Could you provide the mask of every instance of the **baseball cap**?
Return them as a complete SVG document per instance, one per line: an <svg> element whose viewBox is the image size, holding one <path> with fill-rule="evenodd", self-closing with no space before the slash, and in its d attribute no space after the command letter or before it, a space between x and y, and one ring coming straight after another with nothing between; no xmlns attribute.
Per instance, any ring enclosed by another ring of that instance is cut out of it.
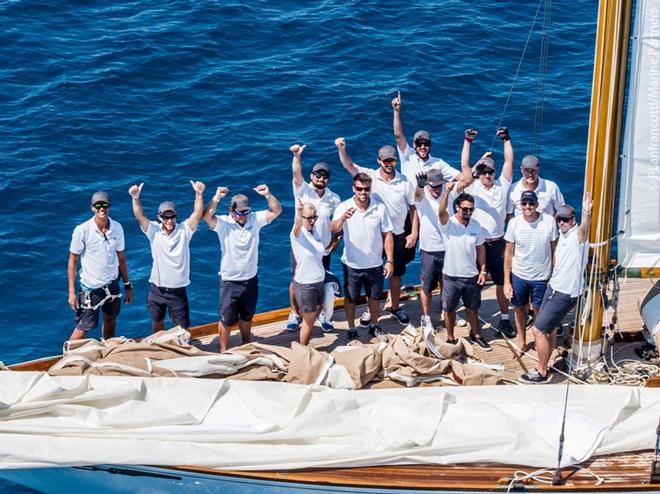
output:
<svg viewBox="0 0 660 494"><path fill-rule="evenodd" d="M99 202L111 202L110 197L108 193L104 191L97 191L92 195L91 202L92 205Z"/></svg>
<svg viewBox="0 0 660 494"><path fill-rule="evenodd" d="M538 203L538 199L537 194L533 191L525 190L527 191L523 191L520 198L520 202L529 202Z"/></svg>
<svg viewBox="0 0 660 494"><path fill-rule="evenodd" d="M249 207L249 201L247 196L243 194L237 194L232 197L231 204L231 209L233 210L239 208L245 208Z"/></svg>
<svg viewBox="0 0 660 494"><path fill-rule="evenodd" d="M397 154L395 148L389 145L385 145L380 148L378 154L378 158L382 160L394 158L396 158Z"/></svg>
<svg viewBox="0 0 660 494"><path fill-rule="evenodd" d="M523 158L521 165L524 168L528 167L529 168L537 168L541 166L537 157L532 155L528 155Z"/></svg>
<svg viewBox="0 0 660 494"><path fill-rule="evenodd" d="M158 214L161 215L167 211L176 212L176 206L174 202L170 201L163 201L159 206L158 210Z"/></svg>
<svg viewBox="0 0 660 494"><path fill-rule="evenodd" d="M444 177L441 171L437 169L430 169L427 173L427 179L428 183L430 183L434 185L445 182Z"/></svg>
<svg viewBox="0 0 660 494"><path fill-rule="evenodd" d="M426 140L430 142L431 141L431 137L429 132L425 130L418 130L414 135L413 142L415 142L419 140Z"/></svg>
<svg viewBox="0 0 660 494"><path fill-rule="evenodd" d="M322 171L320 170L326 171L330 176L330 167L327 163L323 162L319 162L314 165L312 172Z"/></svg>

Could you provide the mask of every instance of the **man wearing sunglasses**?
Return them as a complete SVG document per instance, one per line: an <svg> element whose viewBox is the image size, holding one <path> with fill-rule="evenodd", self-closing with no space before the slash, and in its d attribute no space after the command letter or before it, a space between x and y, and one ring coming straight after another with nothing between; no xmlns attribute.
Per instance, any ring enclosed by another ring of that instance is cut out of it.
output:
<svg viewBox="0 0 660 494"><path fill-rule="evenodd" d="M406 248L414 248L417 238L419 224L414 203L415 185L404 175L396 171L397 158L395 149L391 146L384 146L380 148L377 157L379 168L375 170L361 167L354 163L347 151L345 139L340 137L335 140L341 162L345 169L354 177L358 174L366 174L372 179L371 192L374 200L382 202L385 206L392 223L393 241L393 270L389 285L389 293L386 308L400 324L407 325L411 320L399 305L401 280L406 271ZM408 212L413 219L413 225L411 233L407 235L403 232ZM366 313L360 318L363 325L367 322L369 317ZM373 316L370 321L374 323Z"/></svg>
<svg viewBox="0 0 660 494"><path fill-rule="evenodd" d="M481 302L481 290L486 278L486 257L484 243L484 231L478 221L472 218L475 208L475 200L471 195L464 192L460 193L454 201L455 213L450 216L447 210L450 192L456 187L456 182L451 182L446 185L438 207L440 228L445 249L442 295L448 343L455 344L454 329L459 301L463 302L470 329L468 341L479 346L485 351L492 351L491 345L481 337L478 313Z"/></svg>
<svg viewBox="0 0 660 494"><path fill-rule="evenodd" d="M538 368L521 376L520 381L525 383L540 384L548 382L548 364L556 342L557 328L568 312L575 306L584 286L584 270L588 261L589 244L588 240L593 202L589 192L584 193L582 208L582 222L577 226L575 210L567 204L559 207L555 217L560 232L555 254L554 268L537 317L532 328L539 360Z"/></svg>
<svg viewBox="0 0 660 494"><path fill-rule="evenodd" d="M553 217L538 211L539 205L536 193L527 189L521 194L520 203L522 214L510 220L504 238L506 242L504 260L505 279L504 284L505 296L511 299L515 312L515 322L517 330L519 350L526 352L526 317L529 300L534 314L538 314L552 270L552 264L557 238L556 225Z"/></svg>
<svg viewBox="0 0 660 494"><path fill-rule="evenodd" d="M355 305L363 287L366 294L371 321L369 331L371 335L384 338L385 334L378 324L379 312L379 301L383 287L383 279L391 277L393 269L393 245L392 224L384 204L371 198L373 180L368 174L359 172L353 176L353 197L339 204L336 209L331 226L332 233L343 231L344 245L342 260L344 276L345 310L348 327L348 339L357 338L358 334L355 325ZM384 264L381 256L384 250L386 259Z"/></svg>
<svg viewBox="0 0 660 494"><path fill-rule="evenodd" d="M565 202L562 194L558 186L555 182L540 177L540 163L538 158L532 155L528 155L523 158L521 165L522 178L517 183L513 185L510 191L507 207L507 214L517 216L522 213L521 200L521 196L524 191L533 191L538 198L538 208L539 212L553 216L559 207Z"/></svg>
<svg viewBox="0 0 660 494"><path fill-rule="evenodd" d="M160 222L151 221L145 216L140 198L143 183L131 186L128 191L132 199L132 207L134 215L142 231L147 237L151 246L152 266L149 282L150 287L147 299L147 306L151 317L153 333L164 330L164 321L168 309L172 323L186 330L190 327L190 313L186 287L190 284L190 252L189 245L193 235L196 231L204 210L203 194L205 187L204 183L190 181L195 194L193 214L183 222L177 224L177 212L175 203L170 201L161 202L158 209L158 218Z"/></svg>
<svg viewBox="0 0 660 494"><path fill-rule="evenodd" d="M267 185L262 184L253 189L267 200L268 209L254 212L250 207L248 197L242 194L232 196L228 215L215 215L219 202L230 190L226 187L218 187L214 196L206 207L203 217L208 226L217 233L220 243L221 252L220 275L221 279L220 290L220 319L218 325L221 353L229 348L229 338L232 328L238 327L244 344L251 342L251 327L256 308L258 296L258 248L261 228L270 223L281 214L282 208L279 201L271 194Z"/></svg>
<svg viewBox="0 0 660 494"><path fill-rule="evenodd" d="M338 246L338 238L330 233L330 223L336 207L341 201L338 195L328 188L330 177L330 166L324 162L319 162L314 165L310 174L310 182L305 181L302 172L302 154L306 145L294 144L290 149L293 155L292 165L294 202L312 203L316 209L318 217L315 227L325 248L323 259L323 265L326 271L330 269L331 252ZM290 272L292 280L289 287L289 294L291 310L285 328L290 331L296 331L302 323L293 289L293 278L296 270L295 259L292 252L291 259L291 267ZM331 332L334 328L330 320L324 313L321 319L321 326L324 332Z"/></svg>
<svg viewBox="0 0 660 494"><path fill-rule="evenodd" d="M75 327L69 339L73 340L85 337L86 333L98 326L99 310L103 313L102 335L105 340L114 337L117 316L121 310L119 276L124 281L125 293L125 303L130 304L132 300L132 285L129 280L127 264L124 252L125 245L123 228L119 223L111 219L109 215L111 204L109 194L103 191L93 193L91 201L92 218L76 227L73 232L68 263L68 301L71 308L75 313ZM81 262L80 277L80 290L76 294L75 283L78 258Z"/></svg>
<svg viewBox="0 0 660 494"><path fill-rule="evenodd" d="M499 178L495 178L496 168L492 153L488 152L474 165L474 171L463 190L473 196L475 200L475 211L472 217L477 220L485 231L486 267L496 288L496 295L501 315L499 323L493 330L510 338L517 334L509 319L509 302L504 293L504 257L505 245L504 236L508 193L512 183L513 174L514 152L507 127L498 128L495 135L503 141L504 164ZM462 167L470 166L470 158L471 144L479 133L473 129L466 129L462 153ZM456 191L461 192L462 187L458 185Z"/></svg>

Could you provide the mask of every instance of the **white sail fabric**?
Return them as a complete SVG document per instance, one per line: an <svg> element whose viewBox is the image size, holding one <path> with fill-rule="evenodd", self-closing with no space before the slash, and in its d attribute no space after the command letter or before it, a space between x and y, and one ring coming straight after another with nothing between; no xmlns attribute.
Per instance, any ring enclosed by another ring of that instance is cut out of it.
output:
<svg viewBox="0 0 660 494"><path fill-rule="evenodd" d="M22 468L100 464L194 465L222 469L260 470L318 467L351 467L388 464L492 462L547 467L555 466L562 416L565 386L477 386L466 388L425 388L352 391L280 383L181 378L157 378L78 376L51 377L44 373L0 372L0 468ZM563 461L565 465L581 462L595 454L653 448L660 407L660 389L607 386L574 386L570 390Z"/></svg>
<svg viewBox="0 0 660 494"><path fill-rule="evenodd" d="M628 89L628 102L621 165L618 229L625 232L618 240L618 261L625 268L645 268L660 267L660 38L660 0L641 0L637 2L630 63L630 77Z"/></svg>

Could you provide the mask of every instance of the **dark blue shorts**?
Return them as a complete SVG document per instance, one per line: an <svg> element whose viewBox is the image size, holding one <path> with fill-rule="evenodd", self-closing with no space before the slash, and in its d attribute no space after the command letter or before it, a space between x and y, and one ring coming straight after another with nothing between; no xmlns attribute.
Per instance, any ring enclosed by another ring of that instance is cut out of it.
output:
<svg viewBox="0 0 660 494"><path fill-rule="evenodd" d="M456 277L444 275L443 279L442 300L444 311L453 312L458 308L459 302L462 298L463 304L466 308L475 310L479 309L481 301L481 287L477 284L478 276L470 277Z"/></svg>
<svg viewBox="0 0 660 494"><path fill-rule="evenodd" d="M547 280L541 280L531 281L520 278L512 273L512 287L513 291L512 304L515 307L522 307L526 305L531 297L531 304L534 309L539 309L542 303L548 282Z"/></svg>
<svg viewBox="0 0 660 494"><path fill-rule="evenodd" d="M344 289L346 297L349 301L355 302L359 298L362 288L364 288L365 293L368 298L379 300L382 294L384 279L382 267L378 267L363 269L358 269L352 268L342 263L344 275Z"/></svg>
<svg viewBox="0 0 660 494"><path fill-rule="evenodd" d="M560 325L562 320L575 305L577 301L577 297L571 297L570 295L555 291L550 285L548 285L538 314L535 321L534 326L539 330L545 333L549 334Z"/></svg>
<svg viewBox="0 0 660 494"><path fill-rule="evenodd" d="M78 297L78 308L75 315L76 330L88 331L98 327L99 313L100 309L105 314L109 316L116 316L120 313L121 307L121 298L116 298L108 300L96 309L88 308L95 306L108 296L105 287L91 289L81 286ZM116 295L120 293L118 277L106 286L111 295Z"/></svg>
<svg viewBox="0 0 660 494"><path fill-rule="evenodd" d="M422 289L426 294L430 294L433 290L441 284L442 280L445 254L445 251L429 252L420 249L421 269L421 279Z"/></svg>
<svg viewBox="0 0 660 494"><path fill-rule="evenodd" d="M152 322L158 322L164 320L166 315L167 310L169 310L171 320L174 324L179 326L184 329L188 329L190 326L189 306L186 287L173 288L159 287L150 282L150 289L147 298L147 305L151 318Z"/></svg>
<svg viewBox="0 0 660 494"><path fill-rule="evenodd" d="M248 322L251 321L255 314L258 296L258 277L254 276L253 278L243 281L222 280L220 286L220 315L223 325L228 328L235 325L240 321Z"/></svg>
<svg viewBox="0 0 660 494"><path fill-rule="evenodd" d="M504 285L504 270L503 266L504 262L504 254L506 242L503 238L492 242L487 240L484 244L486 252L486 266L487 270L490 274L492 280L495 285Z"/></svg>

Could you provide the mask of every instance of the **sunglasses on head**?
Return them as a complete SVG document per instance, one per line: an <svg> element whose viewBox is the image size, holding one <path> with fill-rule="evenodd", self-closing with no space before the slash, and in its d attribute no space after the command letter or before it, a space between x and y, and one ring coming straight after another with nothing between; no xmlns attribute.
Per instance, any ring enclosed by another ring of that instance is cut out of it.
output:
<svg viewBox="0 0 660 494"><path fill-rule="evenodd" d="M355 190L359 192L368 192L371 190L371 186L363 187L358 186L354 186Z"/></svg>
<svg viewBox="0 0 660 494"><path fill-rule="evenodd" d="M318 215L313 215L311 216L302 216L303 219L310 221L316 221L318 219Z"/></svg>
<svg viewBox="0 0 660 494"><path fill-rule="evenodd" d="M566 223L570 222L573 218L574 220L574 216L567 217L561 216L557 216L556 218L556 222L559 223L563 222Z"/></svg>
<svg viewBox="0 0 660 494"><path fill-rule="evenodd" d="M417 140L419 141L415 141L415 145L418 147L430 147L430 141L422 140Z"/></svg>
<svg viewBox="0 0 660 494"><path fill-rule="evenodd" d="M98 202L93 204L93 207L98 210L102 209L106 209L110 208L111 205L110 202Z"/></svg>
<svg viewBox="0 0 660 494"><path fill-rule="evenodd" d="M464 212L469 213L473 213L475 209L474 207L458 207Z"/></svg>
<svg viewBox="0 0 660 494"><path fill-rule="evenodd" d="M329 179L329 174L325 171L316 171L311 173L318 179Z"/></svg>
<svg viewBox="0 0 660 494"><path fill-rule="evenodd" d="M238 209L233 210L233 213L240 217L249 215L249 214L251 211L250 207L246 209L242 210L236 210Z"/></svg>
<svg viewBox="0 0 660 494"><path fill-rule="evenodd" d="M534 206L538 203L535 202L529 201L521 201L521 206Z"/></svg>
<svg viewBox="0 0 660 494"><path fill-rule="evenodd" d="M159 217L163 220L161 221L171 221L176 220L177 216L176 214L172 215L162 215Z"/></svg>

